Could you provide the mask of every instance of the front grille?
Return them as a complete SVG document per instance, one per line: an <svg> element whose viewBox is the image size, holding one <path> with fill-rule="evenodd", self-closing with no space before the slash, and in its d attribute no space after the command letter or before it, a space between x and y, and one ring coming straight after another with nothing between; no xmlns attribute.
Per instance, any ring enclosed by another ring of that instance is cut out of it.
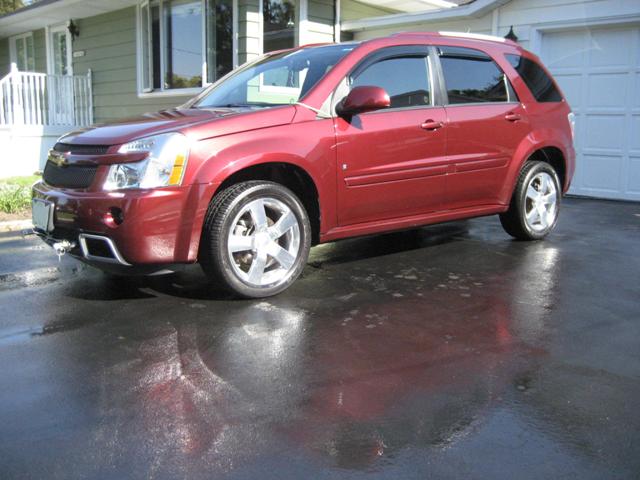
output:
<svg viewBox="0 0 640 480"><path fill-rule="evenodd" d="M68 152L72 154L79 155L102 155L106 154L109 147L108 145L80 145L64 143L56 143L53 148L54 151L61 152Z"/></svg>
<svg viewBox="0 0 640 480"><path fill-rule="evenodd" d="M44 182L49 185L54 187L69 188L88 188L92 183L98 167L95 165L70 165L60 167L52 162L47 162L44 170L43 177Z"/></svg>

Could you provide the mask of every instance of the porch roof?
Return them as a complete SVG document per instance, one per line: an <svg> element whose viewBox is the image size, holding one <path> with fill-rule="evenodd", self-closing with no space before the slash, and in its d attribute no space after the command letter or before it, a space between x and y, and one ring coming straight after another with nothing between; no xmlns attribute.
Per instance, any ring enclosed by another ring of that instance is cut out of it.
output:
<svg viewBox="0 0 640 480"><path fill-rule="evenodd" d="M14 12L0 16L0 38L11 36L43 28L46 26L65 22L71 19L77 19L89 17L132 6L137 4L138 0L111 0L107 1L101 0L40 0Z"/></svg>

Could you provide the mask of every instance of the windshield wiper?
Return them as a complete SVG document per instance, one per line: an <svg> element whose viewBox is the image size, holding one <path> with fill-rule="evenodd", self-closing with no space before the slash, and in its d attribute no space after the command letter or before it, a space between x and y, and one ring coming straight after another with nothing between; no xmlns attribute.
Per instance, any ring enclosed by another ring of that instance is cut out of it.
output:
<svg viewBox="0 0 640 480"><path fill-rule="evenodd" d="M260 108L273 106L276 104L266 103L252 103L248 104L234 103L227 103L229 104L214 105L200 106L197 108L206 108L210 109L221 108Z"/></svg>

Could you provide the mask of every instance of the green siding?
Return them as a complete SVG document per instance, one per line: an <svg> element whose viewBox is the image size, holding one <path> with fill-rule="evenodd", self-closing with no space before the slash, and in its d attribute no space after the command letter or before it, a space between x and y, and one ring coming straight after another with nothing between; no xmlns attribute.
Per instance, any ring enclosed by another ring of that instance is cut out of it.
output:
<svg viewBox="0 0 640 480"><path fill-rule="evenodd" d="M7 38L3 39L0 39L0 78L4 77L8 73L10 69L10 59L9 42Z"/></svg>
<svg viewBox="0 0 640 480"><path fill-rule="evenodd" d="M307 31L304 35L304 43L334 42L334 26L335 22L334 13L334 0L308 0L307 25Z"/></svg>
<svg viewBox="0 0 640 480"><path fill-rule="evenodd" d="M341 0L341 6L340 17L342 21L356 20L369 17L374 17L386 15L394 13L400 13L397 11L392 9L372 6L353 0Z"/></svg>
<svg viewBox="0 0 640 480"><path fill-rule="evenodd" d="M260 19L259 14L260 6L259 4L260 0L238 0L238 64L240 65L258 56L261 50L260 37Z"/></svg>
<svg viewBox="0 0 640 480"><path fill-rule="evenodd" d="M136 36L136 8L132 7L84 19L76 20L81 34L73 43L74 52L84 51L84 56L73 59L74 74L80 75L86 74L88 69L92 69L93 87L94 119L97 123L177 106L185 102L190 97L181 95L146 98L139 98L137 91Z"/></svg>

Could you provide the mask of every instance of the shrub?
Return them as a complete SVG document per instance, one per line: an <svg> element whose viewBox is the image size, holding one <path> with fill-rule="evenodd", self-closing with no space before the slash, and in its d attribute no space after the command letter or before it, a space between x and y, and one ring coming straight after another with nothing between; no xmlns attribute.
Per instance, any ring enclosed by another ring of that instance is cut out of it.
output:
<svg viewBox="0 0 640 480"><path fill-rule="evenodd" d="M10 184L0 184L0 212L7 213L18 213L29 208L31 200L31 193L30 188L22 185Z"/></svg>

